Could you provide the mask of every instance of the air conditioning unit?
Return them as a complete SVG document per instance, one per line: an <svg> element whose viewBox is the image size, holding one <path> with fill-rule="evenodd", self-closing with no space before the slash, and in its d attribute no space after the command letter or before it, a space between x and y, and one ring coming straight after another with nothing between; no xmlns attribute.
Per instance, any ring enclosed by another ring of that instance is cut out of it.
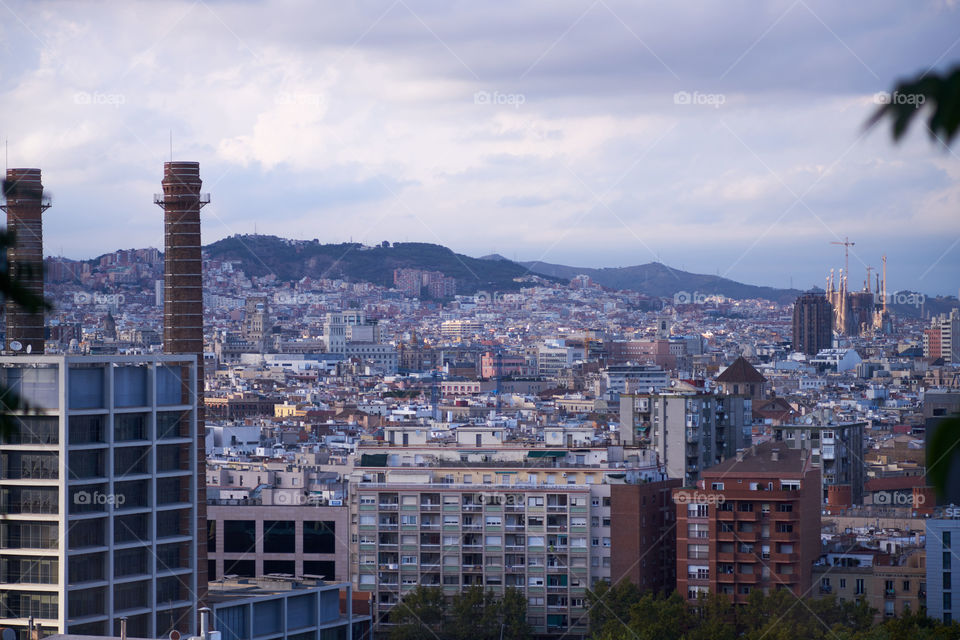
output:
<svg viewBox="0 0 960 640"><path fill-rule="evenodd" d="M566 472L562 472L564 473L561 473L561 477L565 478L567 477L567 473Z"/></svg>

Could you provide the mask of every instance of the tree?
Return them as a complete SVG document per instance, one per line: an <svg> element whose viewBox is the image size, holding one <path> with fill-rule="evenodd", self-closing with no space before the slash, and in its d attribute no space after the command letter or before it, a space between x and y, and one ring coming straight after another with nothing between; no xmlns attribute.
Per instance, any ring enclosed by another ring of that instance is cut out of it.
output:
<svg viewBox="0 0 960 640"><path fill-rule="evenodd" d="M9 263L4 260L0 266L0 295L6 301L10 301L31 312L49 309L50 305L41 297L26 288L11 271ZM17 392L0 382L0 436L6 439L18 430L18 421L14 413L30 410L27 404ZM15 233L8 231L0 231L0 255L6 255L7 250L16 245ZM30 276L35 268L43 267L25 264L17 266L19 274ZM12 186L10 181L4 180L2 186L4 198Z"/></svg>
<svg viewBox="0 0 960 640"><path fill-rule="evenodd" d="M884 119L890 119L893 139L898 142L906 132L912 120L923 111L930 113L926 126L930 136L946 144L950 143L960 128L960 64L942 75L928 70L912 79L900 81L894 88L885 104L878 108L868 121L867 126L873 126Z"/></svg>
<svg viewBox="0 0 960 640"><path fill-rule="evenodd" d="M596 637L621 625L620 619L625 619L630 608L640 600L641 596L639 588L629 580L625 579L611 586L609 582L600 581L595 588L587 591L591 633Z"/></svg>
<svg viewBox="0 0 960 640"><path fill-rule="evenodd" d="M452 640L496 640L499 636L500 629L499 612L499 606L492 591L485 591L481 585L473 585L454 597L445 629L445 635Z"/></svg>
<svg viewBox="0 0 960 640"><path fill-rule="evenodd" d="M525 640L531 636L531 629L526 619L527 611L527 599L523 592L513 587L507 587L499 605L500 610L499 614L500 622L503 626L503 631L500 637L504 640Z"/></svg>
<svg viewBox="0 0 960 640"><path fill-rule="evenodd" d="M396 625L391 629L390 636L391 640L418 640L422 638L440 638L446 613L446 601L440 588L433 587L418 586L406 594L390 613L390 621Z"/></svg>

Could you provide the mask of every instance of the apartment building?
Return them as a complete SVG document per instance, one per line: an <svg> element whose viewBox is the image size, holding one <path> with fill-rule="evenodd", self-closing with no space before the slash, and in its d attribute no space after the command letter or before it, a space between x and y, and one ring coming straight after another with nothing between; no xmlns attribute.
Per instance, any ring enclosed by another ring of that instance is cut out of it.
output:
<svg viewBox="0 0 960 640"><path fill-rule="evenodd" d="M801 423L787 423L776 426L773 430L774 441L795 449L804 449L810 451L814 464L821 468L822 488L821 501L826 502L832 486L835 494L843 494L844 506L863 505L865 475L864 452L864 432L865 422L838 423L820 419L815 415L810 415Z"/></svg>
<svg viewBox="0 0 960 640"><path fill-rule="evenodd" d="M745 603L752 589L789 589L799 597L806 594L811 585L811 570L820 555L819 469L814 466L808 452L765 443L727 460L706 471L695 486L674 491L677 514L677 590L689 600L696 600L702 593L727 593L736 604Z"/></svg>
<svg viewBox="0 0 960 640"><path fill-rule="evenodd" d="M960 580L960 508L952 506L946 510L947 518L926 520L926 559L927 613L931 617L948 624L960 618L960 584L954 587L953 583ZM953 580L954 568L958 570L958 580Z"/></svg>
<svg viewBox="0 0 960 640"><path fill-rule="evenodd" d="M957 364L960 360L960 310L954 309L948 314L943 314L931 319L930 328L924 331L923 340L923 352L925 358L943 358L946 363Z"/></svg>
<svg viewBox="0 0 960 640"><path fill-rule="evenodd" d="M679 479L666 479L646 483L610 485L611 495L610 519L603 523L609 525L612 541L610 582L614 584L625 578L629 580L645 591L650 590L669 593L676 587L676 509L672 496L673 490L680 487L682 483Z"/></svg>
<svg viewBox="0 0 960 640"><path fill-rule="evenodd" d="M507 587L520 588L528 597L528 619L536 634L586 633L585 590L600 580L610 580L612 544L611 491L618 483L660 482L666 478L655 466L653 452L611 447L592 447L575 433L565 433L561 426L552 430L557 447L512 440L503 428L464 424L440 446L436 433L417 427L391 426L387 439L402 445L363 443L358 450L360 461L351 478L351 579L360 591L373 592L377 617L389 622L389 611L417 584L441 587L450 596L473 584L501 592Z"/></svg>
<svg viewBox="0 0 960 640"><path fill-rule="evenodd" d="M0 525L0 625L12 628L23 638L30 618L40 625L42 632L93 635L118 634L120 617L126 617L128 634L138 637L159 637L175 630L188 634L194 631L198 587L196 530L197 453L196 358L189 355L118 356L20 356L0 358L0 380L30 404L34 412L17 417L18 428L0 443L0 509L5 514Z"/></svg>
<svg viewBox="0 0 960 640"><path fill-rule="evenodd" d="M736 451L750 444L751 400L743 396L705 393L663 393L659 394L623 394L620 398L620 431L621 443L627 446L648 447L657 453L669 477L683 479L684 486L692 486L703 471L734 455Z"/></svg>
<svg viewBox="0 0 960 640"><path fill-rule="evenodd" d="M355 489L358 533L355 583L360 591L374 591L377 616L386 616L408 591L419 585L440 587L450 597L470 585L480 585L499 594L509 587L521 589L528 597L528 620L535 633L585 633L587 625L586 590L590 584L589 542L591 534L589 524L590 488L583 485L541 485L506 487L491 485L389 482L385 483L359 483Z"/></svg>
<svg viewBox="0 0 960 640"><path fill-rule="evenodd" d="M903 615L909 610L915 613L923 611L926 605L926 555L923 549L913 549L905 553L890 555L873 549L869 550L848 549L840 553L829 553L824 555L813 568L814 597L835 596L842 601L853 601L864 600L876 613L877 620Z"/></svg>

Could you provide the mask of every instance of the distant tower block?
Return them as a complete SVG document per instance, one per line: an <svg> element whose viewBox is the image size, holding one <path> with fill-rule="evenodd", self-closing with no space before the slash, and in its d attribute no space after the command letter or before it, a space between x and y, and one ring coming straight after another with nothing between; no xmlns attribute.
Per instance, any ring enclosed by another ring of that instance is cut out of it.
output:
<svg viewBox="0 0 960 640"><path fill-rule="evenodd" d="M15 244L7 249L7 259L11 276L18 281L30 292L42 298L44 292L43 271L42 214L50 206L49 197L44 196L40 169L31 168L7 169L4 185L4 202L0 207L7 213L7 229L15 234ZM44 311L28 312L23 307L7 300L6 305L6 350L42 354L44 350ZM17 342L20 349L11 349L12 342Z"/></svg>

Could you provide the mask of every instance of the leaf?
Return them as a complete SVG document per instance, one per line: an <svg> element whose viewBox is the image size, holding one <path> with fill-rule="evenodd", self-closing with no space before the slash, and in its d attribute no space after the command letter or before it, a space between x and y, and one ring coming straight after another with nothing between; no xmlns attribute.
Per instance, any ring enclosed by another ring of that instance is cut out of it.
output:
<svg viewBox="0 0 960 640"><path fill-rule="evenodd" d="M948 146L960 129L960 65L943 74L924 72L913 79L900 81L887 97L887 101L875 111L865 125L869 129L885 119L890 120L893 140L898 142L904 136L913 120L921 113L929 113L927 124L930 137Z"/></svg>
<svg viewBox="0 0 960 640"><path fill-rule="evenodd" d="M926 476L939 497L946 497L952 464L960 454L960 414L956 414L941 421L936 427L928 443Z"/></svg>

